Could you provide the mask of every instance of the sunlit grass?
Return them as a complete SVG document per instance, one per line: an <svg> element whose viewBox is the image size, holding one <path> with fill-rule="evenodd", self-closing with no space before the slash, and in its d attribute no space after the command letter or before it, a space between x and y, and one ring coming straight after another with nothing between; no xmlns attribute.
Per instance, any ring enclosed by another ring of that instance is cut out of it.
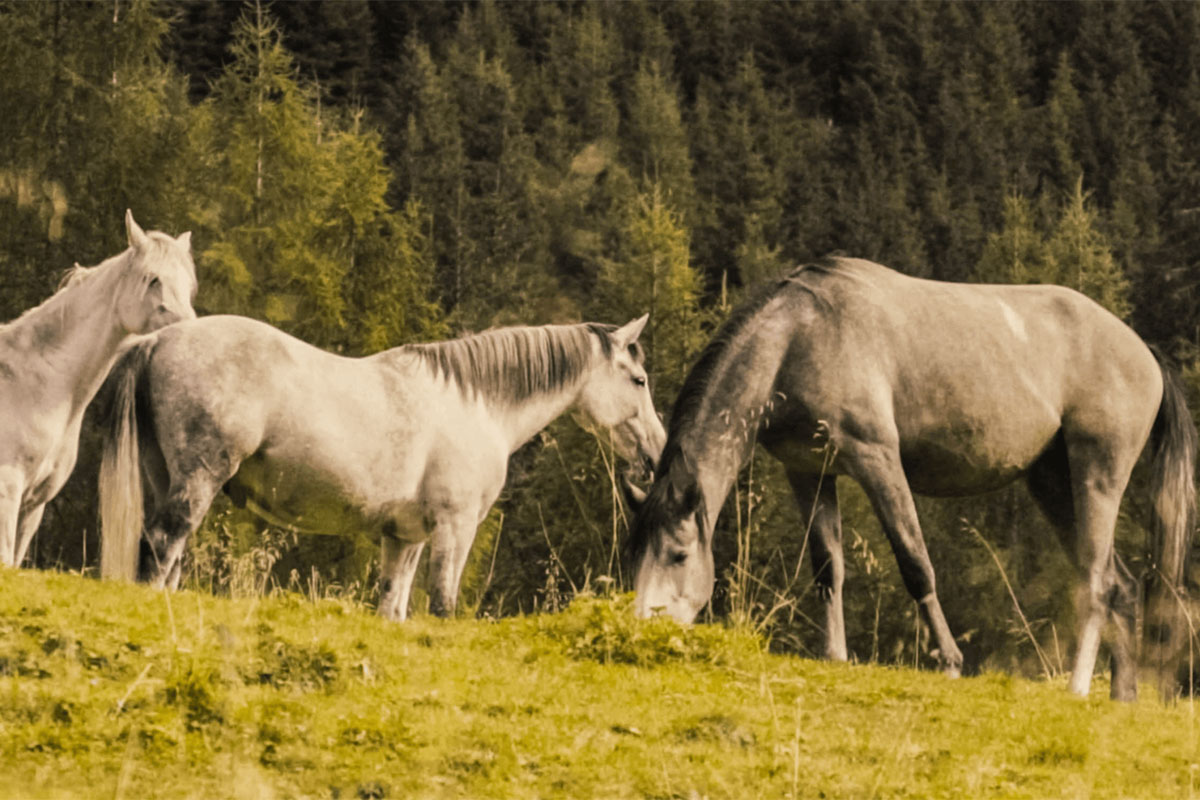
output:
<svg viewBox="0 0 1200 800"><path fill-rule="evenodd" d="M1195 797L1200 745L1192 703L1164 707L1149 689L1137 705L1113 705L1101 684L1087 702L1070 697L1061 682L1031 682L996 674L952 682L935 673L878 667L836 665L768 654L751 635L718 627L683 629L666 620L636 621L629 617L626 598L580 598L564 613L491 622L420 617L401 625L384 623L354 603L295 595L229 600L188 592L169 594L64 575L4 570L0 580L0 795L17 798L648 797Z"/></svg>

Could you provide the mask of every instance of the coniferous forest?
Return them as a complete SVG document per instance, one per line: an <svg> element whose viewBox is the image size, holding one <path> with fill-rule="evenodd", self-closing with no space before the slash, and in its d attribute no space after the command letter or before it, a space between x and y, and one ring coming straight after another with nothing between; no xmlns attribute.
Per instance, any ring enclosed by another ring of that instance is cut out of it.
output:
<svg viewBox="0 0 1200 800"><path fill-rule="evenodd" d="M1200 389L1200 9L1188 3L480 2L0 2L0 321L43 301L72 263L93 264L124 247L126 207L148 229L191 232L200 285L197 312L252 315L319 346L352 356L502 325L593 320L620 324L649 311L644 341L656 404L665 415L702 344L749 287L830 251L872 259L913 275L955 281L1063 283L1090 294L1177 361L1193 389ZM563 418L513 456L507 488L479 532L459 600L466 613L495 616L562 607L576 592L629 583L621 557L626 525L609 444ZM962 501L918 501L941 596L971 668L1001 668L1052 675L1066 668L1073 611L1070 563L1022 488ZM747 468L725 509L715 538L718 584L711 613L762 629L781 651L811 653L820 640L800 518L777 465L763 455ZM274 587L373 596L378 546L362 537L287 535L219 500L192 546L189 582L222 593ZM931 664L916 612L865 498L848 485L844 491L849 646L858 660ZM32 550L32 567L95 569L98 429L86 426L75 476L49 508ZM1135 571L1145 562L1145 492L1132 487L1117 532L1122 555Z"/></svg>

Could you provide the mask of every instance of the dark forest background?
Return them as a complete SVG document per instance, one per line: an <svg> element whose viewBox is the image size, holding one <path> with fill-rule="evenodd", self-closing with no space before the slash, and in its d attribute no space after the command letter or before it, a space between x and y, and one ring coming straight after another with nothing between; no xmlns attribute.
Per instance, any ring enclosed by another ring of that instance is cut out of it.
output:
<svg viewBox="0 0 1200 800"><path fill-rule="evenodd" d="M1195 388L1200 340L1200 5L1179 3L301 2L107 2L1 2L0 15L0 319L9 319L48 296L72 262L94 263L121 250L126 206L146 228L192 232L200 281L199 311L258 316L317 345L351 355L503 325L595 320L619 323L650 311L646 343L656 400L665 414L697 350L747 287L832 250L873 259L911 274L939 279L1065 283L1091 294L1176 359ZM557 608L576 591L624 581L619 549L625 530L608 446L564 419L513 456L509 485L479 534L463 588L466 609L492 615ZM920 503L945 608L972 665L1058 673L1070 648L1071 570L1057 541L1019 488L968 501ZM767 630L777 648L809 653L819 639L803 551L803 525L776 466L758 457L729 502L717 535L718 587L712 613ZM354 537L288 537L218 502L194 547L192 584L233 592L248 575L310 591L373 591L375 545ZM916 614L863 496L845 486L850 644L857 658L914 663L926 657ZM73 480L48 510L32 556L34 566L79 569L95 565L97 432L89 426ZM1135 570L1143 562L1143 499L1134 488L1121 521L1121 548Z"/></svg>

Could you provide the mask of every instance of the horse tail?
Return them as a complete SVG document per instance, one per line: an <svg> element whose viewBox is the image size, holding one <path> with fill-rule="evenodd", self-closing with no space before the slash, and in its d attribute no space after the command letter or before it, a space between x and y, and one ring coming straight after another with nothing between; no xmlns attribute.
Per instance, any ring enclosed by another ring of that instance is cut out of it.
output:
<svg viewBox="0 0 1200 800"><path fill-rule="evenodd" d="M1196 513L1195 475L1198 435L1196 427L1187 405L1182 382L1177 372L1165 363L1162 356L1155 351L1163 377L1163 395L1151 435L1152 500L1151 527L1151 555L1154 567L1147 593L1146 629L1160 650L1159 658L1169 658L1182 643L1185 581L1192 547Z"/></svg>
<svg viewBox="0 0 1200 800"><path fill-rule="evenodd" d="M139 440L141 436L137 414L137 398L145 371L157 342L157 336L149 335L128 348L118 359L107 379L110 402L99 480L101 528L101 574L103 578L136 579L140 541L144 521L143 494L139 452Z"/></svg>

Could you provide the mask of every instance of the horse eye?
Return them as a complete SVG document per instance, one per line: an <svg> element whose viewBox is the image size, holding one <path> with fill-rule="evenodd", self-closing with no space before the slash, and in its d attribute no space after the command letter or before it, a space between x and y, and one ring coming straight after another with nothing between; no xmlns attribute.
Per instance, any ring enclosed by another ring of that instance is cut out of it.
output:
<svg viewBox="0 0 1200 800"><path fill-rule="evenodd" d="M161 281L159 277L155 277L148 283L148 288L153 289L161 286Z"/></svg>
<svg viewBox="0 0 1200 800"><path fill-rule="evenodd" d="M643 376L633 376L632 380L635 386L642 387L646 386L647 382L646 378Z"/></svg>
<svg viewBox="0 0 1200 800"><path fill-rule="evenodd" d="M681 564L687 560L688 555L686 551L681 550L669 553L667 563L671 566L676 566Z"/></svg>

